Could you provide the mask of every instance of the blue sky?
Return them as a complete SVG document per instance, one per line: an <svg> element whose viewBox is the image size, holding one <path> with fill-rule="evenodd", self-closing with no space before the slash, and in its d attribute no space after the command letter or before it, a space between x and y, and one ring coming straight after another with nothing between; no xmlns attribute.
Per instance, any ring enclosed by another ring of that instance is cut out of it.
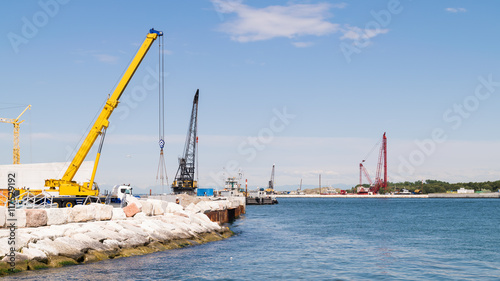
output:
<svg viewBox="0 0 500 281"><path fill-rule="evenodd" d="M169 180L173 179L185 140L194 93L200 88L199 119L199 177L201 186L220 187L223 176L237 176L240 169L251 187L266 186L272 165L276 163L276 185L298 185L302 177L305 185L316 185L320 172L325 185L341 186L358 183L358 165L386 131L388 138L389 181L437 179L453 182L497 180L500 169L499 158L500 133L496 128L500 115L496 107L500 90L498 39L496 35L500 26L496 13L500 4L494 1L249 1L71 1L42 0L38 1L2 1L0 24L2 63L0 85L1 92L0 117L15 118L28 103L33 106L21 128L21 163L59 162L66 161L142 42L151 26L165 33L166 157ZM158 140L158 89L147 86L157 78L158 46L154 44L122 97L122 102L112 116L96 179L103 187L125 182L144 189L157 185L156 172L159 157ZM12 126L0 123L1 164L10 164L12 156ZM367 158L366 167L374 178L378 149ZM86 160L94 160L94 149Z"/></svg>

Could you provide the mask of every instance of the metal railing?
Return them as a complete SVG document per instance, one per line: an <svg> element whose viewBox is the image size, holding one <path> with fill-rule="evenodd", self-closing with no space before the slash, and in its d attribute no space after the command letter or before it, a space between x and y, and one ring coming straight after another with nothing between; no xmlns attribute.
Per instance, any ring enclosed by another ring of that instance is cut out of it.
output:
<svg viewBox="0 0 500 281"><path fill-rule="evenodd" d="M38 194L31 193L28 189L22 193L14 198L16 209L24 208L25 209L31 209L48 208L57 207L57 204L53 203L54 196L44 191Z"/></svg>
<svg viewBox="0 0 500 281"><path fill-rule="evenodd" d="M88 196L85 198L85 202L84 200L83 205L87 205L91 203L101 203L101 201L99 197L95 196ZM91 199L96 199L94 200Z"/></svg>

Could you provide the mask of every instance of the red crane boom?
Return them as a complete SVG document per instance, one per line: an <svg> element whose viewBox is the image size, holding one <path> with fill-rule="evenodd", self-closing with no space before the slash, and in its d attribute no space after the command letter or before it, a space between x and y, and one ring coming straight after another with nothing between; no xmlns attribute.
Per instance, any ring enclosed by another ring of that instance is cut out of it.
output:
<svg viewBox="0 0 500 281"><path fill-rule="evenodd" d="M375 180L373 183L366 169L363 165L364 159L360 165L360 174L359 179L358 194L366 194L370 193L373 194L377 194L381 188L387 187L387 142L386 133L384 132L381 145L379 154L377 167ZM363 173L366 178L370 184L370 188L363 188L362 183ZM384 170L383 179L382 178L382 166Z"/></svg>

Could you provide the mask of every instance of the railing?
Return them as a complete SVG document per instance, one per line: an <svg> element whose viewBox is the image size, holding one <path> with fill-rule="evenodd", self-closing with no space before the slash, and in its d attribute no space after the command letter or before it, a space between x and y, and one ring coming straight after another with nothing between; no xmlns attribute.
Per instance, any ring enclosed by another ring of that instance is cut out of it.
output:
<svg viewBox="0 0 500 281"><path fill-rule="evenodd" d="M27 209L50 208L58 206L52 202L54 196L44 191L38 194L34 194L29 191L25 191L18 196L14 198L16 209L21 208Z"/></svg>
<svg viewBox="0 0 500 281"><path fill-rule="evenodd" d="M84 201L83 205L86 205L92 203L101 203L101 201L99 197L95 196L87 196ZM91 199L96 199L94 200Z"/></svg>

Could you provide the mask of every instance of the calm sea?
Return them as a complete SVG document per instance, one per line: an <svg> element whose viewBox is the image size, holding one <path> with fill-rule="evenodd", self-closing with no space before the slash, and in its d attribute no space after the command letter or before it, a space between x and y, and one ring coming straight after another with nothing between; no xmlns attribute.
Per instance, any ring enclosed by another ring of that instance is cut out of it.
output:
<svg viewBox="0 0 500 281"><path fill-rule="evenodd" d="M6 278L6 280L229 280L435 280L500 280L500 199L393 199L319 198L307 199L279 198L279 205L269 206L248 206L246 215L232 224L231 228L237 235L229 239L199 246L136 257L105 261L98 263L24 273Z"/></svg>

